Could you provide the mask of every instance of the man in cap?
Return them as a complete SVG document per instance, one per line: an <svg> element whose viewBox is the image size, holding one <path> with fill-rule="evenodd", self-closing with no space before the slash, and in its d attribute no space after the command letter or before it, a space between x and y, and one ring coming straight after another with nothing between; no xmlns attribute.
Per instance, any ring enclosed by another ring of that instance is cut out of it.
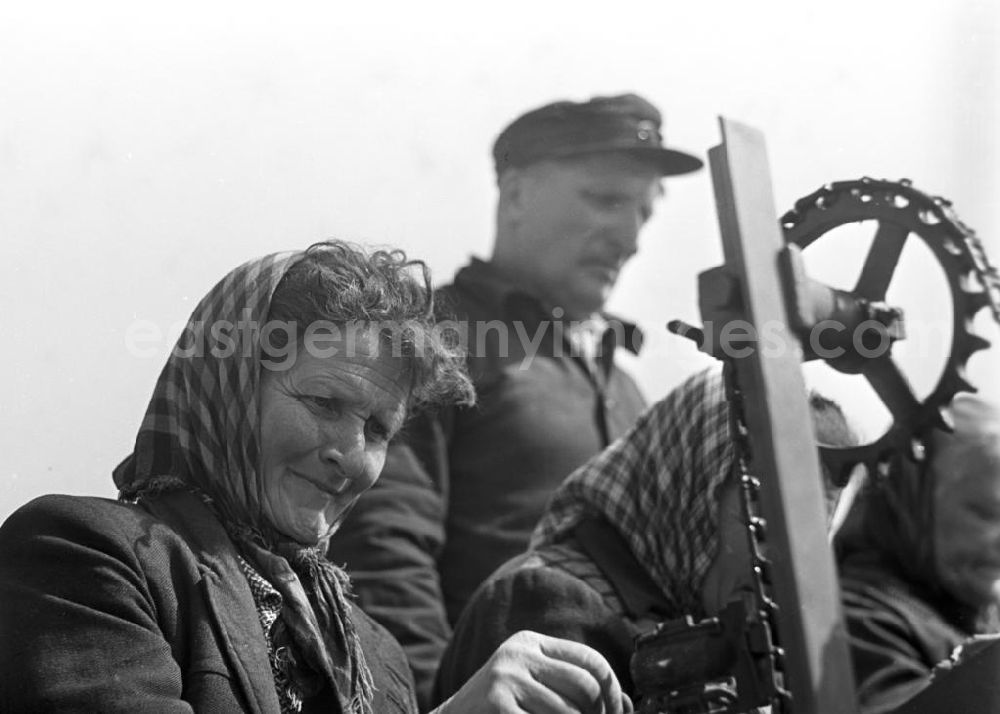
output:
<svg viewBox="0 0 1000 714"><path fill-rule="evenodd" d="M638 236L662 191L661 178L695 171L703 164L698 158L663 146L660 112L646 100L631 94L581 102L559 101L523 114L502 131L492 148L499 190L494 250L490 261L473 259L439 295L439 302L455 312L469 351L469 367L479 394L479 405L419 417L409 424L402 439L392 447L380 480L359 502L331 543L331 559L347 563L361 607L390 630L407 652L423 706L428 704L438 662L461 610L479 584L502 562L524 550L549 497L563 478L626 431L645 407L635 382L614 363L618 347L637 352L642 338L637 328L602 312L623 265L636 253Z"/></svg>

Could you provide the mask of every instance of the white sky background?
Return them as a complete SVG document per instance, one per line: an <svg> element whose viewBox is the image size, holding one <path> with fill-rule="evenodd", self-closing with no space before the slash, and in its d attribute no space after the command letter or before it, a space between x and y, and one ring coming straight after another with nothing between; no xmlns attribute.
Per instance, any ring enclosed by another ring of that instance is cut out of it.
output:
<svg viewBox="0 0 1000 714"><path fill-rule="evenodd" d="M24 3L0 9L0 287L4 365L0 382L0 520L32 496L52 492L114 496L110 470L128 452L170 344L165 340L147 358L130 354L124 343L129 326L144 319L166 329L185 319L199 298L228 270L248 258L334 236L400 247L427 260L442 283L470 256L490 253L495 195L489 148L498 131L521 111L555 99L638 91L664 110L668 143L702 155L719 141L719 114L759 127L767 137L778 214L825 182L861 177L911 178L918 189L950 199L1000 262L1000 127L1000 26L993 0L782 2L572 2L434 3L321 4L174 3L154 13L147 3ZM647 329L647 349L631 366L652 399L704 363L689 344L662 329L671 317L698 323L695 275L722 261L709 173L667 181L668 195L644 233L639 256L626 271L611 306ZM933 266L915 261L907 317L943 315ZM860 254L836 247L817 263L853 278ZM917 354L915 383L933 384L930 361ZM972 374L981 384L988 365L979 359Z"/></svg>

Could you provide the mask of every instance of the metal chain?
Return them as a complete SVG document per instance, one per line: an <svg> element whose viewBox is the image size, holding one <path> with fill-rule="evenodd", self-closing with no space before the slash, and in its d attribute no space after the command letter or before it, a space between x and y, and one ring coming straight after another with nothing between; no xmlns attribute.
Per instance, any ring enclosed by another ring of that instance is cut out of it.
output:
<svg viewBox="0 0 1000 714"><path fill-rule="evenodd" d="M784 666L785 652L781 645L777 623L778 604L771 595L772 575L771 563L763 553L763 545L766 539L766 521L760 514L758 506L759 502L760 480L751 474L752 452L748 428L744 419L743 394L738 384L736 365L731 361L726 361L724 367L724 378L727 400L730 406L731 434L734 442L736 459L739 468L741 503L751 557L751 576L757 615L760 621L759 635L755 644L755 653L767 666L772 678L772 714L785 714L791 711L791 692L784 687Z"/></svg>

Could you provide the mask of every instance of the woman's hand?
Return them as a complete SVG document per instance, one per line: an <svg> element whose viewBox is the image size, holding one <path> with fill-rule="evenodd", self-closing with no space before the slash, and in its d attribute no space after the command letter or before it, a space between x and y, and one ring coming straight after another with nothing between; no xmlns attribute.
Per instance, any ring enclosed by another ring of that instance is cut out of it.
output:
<svg viewBox="0 0 1000 714"><path fill-rule="evenodd" d="M633 710L630 700L624 695L611 667L601 654L586 645L529 631L521 631L508 638L462 688L436 710L434 714L460 714L467 712L506 714L567 714L577 712L581 714L630 714Z"/></svg>

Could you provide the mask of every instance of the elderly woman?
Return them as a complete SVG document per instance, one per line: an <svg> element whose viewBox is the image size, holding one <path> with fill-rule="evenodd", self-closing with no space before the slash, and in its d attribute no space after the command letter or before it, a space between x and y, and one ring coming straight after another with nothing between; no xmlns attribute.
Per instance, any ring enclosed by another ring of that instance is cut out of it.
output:
<svg viewBox="0 0 1000 714"><path fill-rule="evenodd" d="M249 262L228 274L199 304L159 378L131 455L114 473L121 500L62 496L44 496L19 509L0 530L0 710L338 712L415 712L411 676L396 641L350 604L346 574L323 557L327 541L353 503L379 477L388 444L414 406L473 398L461 353L441 340L429 318L432 305L426 269L397 252L364 253L346 244L333 242ZM439 711L622 711L621 693L607 664L591 649L524 632L505 643L469 685Z"/></svg>
<svg viewBox="0 0 1000 714"><path fill-rule="evenodd" d="M935 665L947 660L955 649L974 636L997 631L997 605L1000 600L1000 408L995 400L963 393L954 400L951 409L955 430L951 435L935 429L929 436L927 468L898 460L888 476L870 480L836 540L844 602L861 708L865 714L890 712L928 685ZM960 707L954 699L955 711L980 711L974 706Z"/></svg>
<svg viewBox="0 0 1000 714"><path fill-rule="evenodd" d="M720 371L712 369L694 375L648 411L628 433L574 473L561 485L536 529L528 552L500 568L479 590L460 620L438 673L438 695L447 695L461 687L501 641L514 631L528 629L588 644L606 657L628 693L632 691L629 664L635 637L658 622L690 615L697 619L718 614L736 594L750 585L750 552L739 498L735 444L730 436L730 414ZM816 395L810 399L819 440L832 446L857 443L836 404ZM835 501L838 490L829 488L828 501Z"/></svg>

